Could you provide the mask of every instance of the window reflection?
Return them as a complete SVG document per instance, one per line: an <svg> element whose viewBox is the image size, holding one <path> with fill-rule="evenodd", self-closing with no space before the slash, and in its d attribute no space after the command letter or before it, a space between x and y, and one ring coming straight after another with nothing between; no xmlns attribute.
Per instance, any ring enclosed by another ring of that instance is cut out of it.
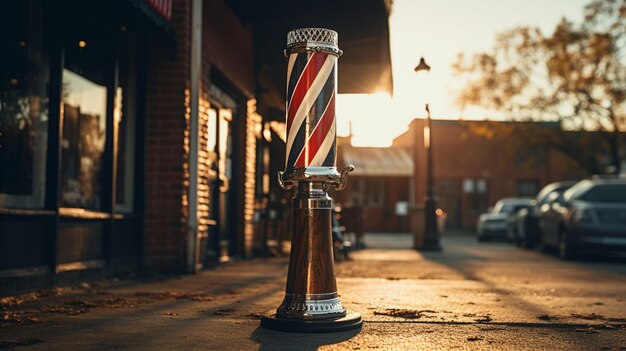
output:
<svg viewBox="0 0 626 351"><path fill-rule="evenodd" d="M120 50L121 56L119 62L119 82L120 86L117 87L114 103L114 121L117 125L117 158L116 181L116 204L115 208L116 212L129 213L133 212L133 203L135 154L136 102L137 98L136 93L137 89L136 72L137 63L136 56L136 48L137 42L135 37L124 31Z"/></svg>
<svg viewBox="0 0 626 351"><path fill-rule="evenodd" d="M61 205L67 207L76 207L90 209L101 209L102 195L102 167L105 142L106 120L106 105L107 87L97 84L67 69L63 69L63 137L61 142L62 154L62 163L61 180L62 192Z"/></svg>
<svg viewBox="0 0 626 351"><path fill-rule="evenodd" d="M42 208L44 200L47 134L48 124L48 98L46 92L46 85L48 81L48 61L42 50L42 17L40 0L0 3L0 53L0 127L0 206L19 208Z"/></svg>
<svg viewBox="0 0 626 351"><path fill-rule="evenodd" d="M232 178L232 164L231 160L232 148L232 134L231 130L232 110L228 109L220 109L219 112L219 162L219 167L221 174L220 176L229 180Z"/></svg>
<svg viewBox="0 0 626 351"><path fill-rule="evenodd" d="M218 114L217 110L213 108L209 108L209 113L208 124L207 131L208 129L207 142L207 148L209 164L209 176L213 182L217 176L218 169L217 140L217 136Z"/></svg>
<svg viewBox="0 0 626 351"><path fill-rule="evenodd" d="M467 204L468 212L471 215L478 215L482 213L487 209L488 205L488 184L486 179L482 178L477 179L471 178L467 178L463 180L463 191L465 195L465 198L463 202Z"/></svg>

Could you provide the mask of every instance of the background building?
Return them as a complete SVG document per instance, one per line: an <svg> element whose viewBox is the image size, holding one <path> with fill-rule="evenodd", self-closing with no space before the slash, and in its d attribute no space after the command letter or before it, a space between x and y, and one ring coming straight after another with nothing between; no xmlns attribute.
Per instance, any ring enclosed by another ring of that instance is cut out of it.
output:
<svg viewBox="0 0 626 351"><path fill-rule="evenodd" d="M517 196L532 197L547 183L563 180L577 180L589 175L573 161L562 154L544 145L526 140L520 131L525 129L540 128L560 132L560 126L551 123L535 124L502 121L498 122L447 120L432 120L432 137L435 193L438 198L438 205L446 214L446 226L457 228L474 228L477 217L501 198ZM414 198L418 206L426 194L426 151L424 140L425 119L416 119L411 122L408 130L394 140L393 147L402 147L413 155L414 163Z"/></svg>

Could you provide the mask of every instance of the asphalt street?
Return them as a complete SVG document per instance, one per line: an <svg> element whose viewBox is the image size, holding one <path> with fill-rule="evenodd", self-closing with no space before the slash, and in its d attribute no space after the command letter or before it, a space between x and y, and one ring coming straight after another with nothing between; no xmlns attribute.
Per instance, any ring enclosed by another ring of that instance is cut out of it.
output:
<svg viewBox="0 0 626 351"><path fill-rule="evenodd" d="M152 350L156 349L229 350L626 350L626 260L622 258L598 257L576 262L563 261L552 256L516 248L506 243L477 243L469 233L448 233L442 238L443 252L420 253L411 249L411 237L406 234L370 234L365 238L369 248L352 253L351 260L337 262L335 268L341 301L349 311L361 313L365 322L361 331L321 334L283 333L259 328L259 316L279 306L284 293L287 265L286 257L236 262L190 276L137 278L132 280L108 280L0 299L0 348L14 348L20 350Z"/></svg>

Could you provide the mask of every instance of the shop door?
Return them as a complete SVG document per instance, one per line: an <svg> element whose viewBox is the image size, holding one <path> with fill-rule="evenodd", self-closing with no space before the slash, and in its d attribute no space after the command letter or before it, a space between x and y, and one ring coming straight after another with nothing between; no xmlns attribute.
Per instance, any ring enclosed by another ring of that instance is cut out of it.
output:
<svg viewBox="0 0 626 351"><path fill-rule="evenodd" d="M215 109L211 108L209 118L209 134L214 134L208 139L217 141L212 145L208 145L214 147L214 152L209 152L211 159L210 198L210 216L211 222L215 224L210 228L209 249L209 257L213 256L216 259L221 262L228 261L233 253L234 244L231 235L231 214L232 192L231 188L232 170L232 109Z"/></svg>

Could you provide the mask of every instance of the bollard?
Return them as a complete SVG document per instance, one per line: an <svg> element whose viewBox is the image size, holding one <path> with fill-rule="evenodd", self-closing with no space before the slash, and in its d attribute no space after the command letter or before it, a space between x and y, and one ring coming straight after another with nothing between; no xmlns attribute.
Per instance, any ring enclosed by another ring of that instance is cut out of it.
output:
<svg viewBox="0 0 626 351"><path fill-rule="evenodd" d="M293 229L288 273L284 299L276 311L261 318L261 326L270 329L294 332L330 332L357 329L363 325L359 313L348 313L339 300L334 271L333 248L331 221L333 201L327 192L331 187L341 191L346 185L348 173L354 170L353 166L346 167L339 173L336 167L336 136L335 103L337 87L337 59L342 53L338 46L338 37L335 31L318 28L303 28L290 31L287 36L287 47L285 54L288 60L287 79L287 122L286 164L285 171L278 174L279 185L286 190L296 186L298 191L293 200Z"/></svg>

